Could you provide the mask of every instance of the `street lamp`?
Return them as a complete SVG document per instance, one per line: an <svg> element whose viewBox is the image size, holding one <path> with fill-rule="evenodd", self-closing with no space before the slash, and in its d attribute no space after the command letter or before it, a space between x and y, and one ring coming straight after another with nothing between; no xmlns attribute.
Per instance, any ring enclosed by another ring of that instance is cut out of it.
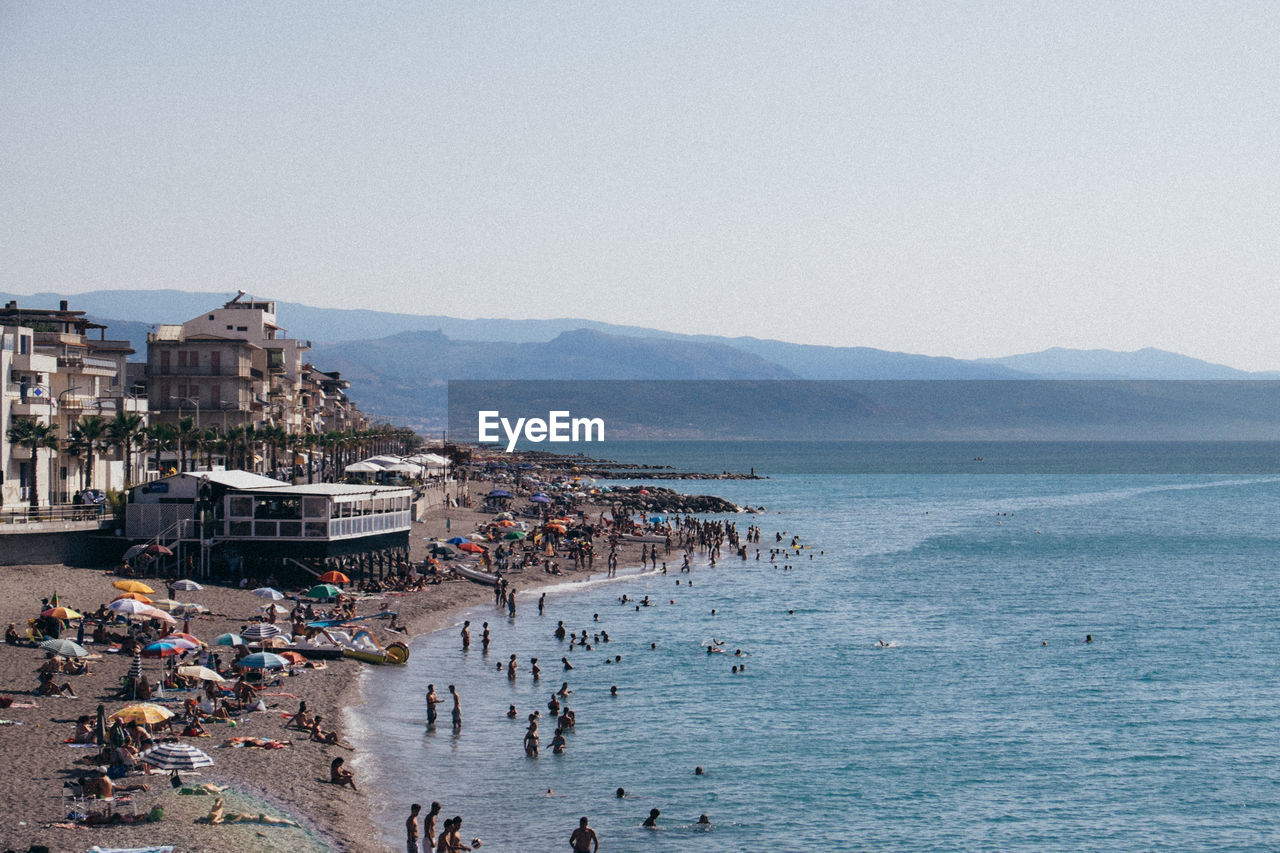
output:
<svg viewBox="0 0 1280 853"><path fill-rule="evenodd" d="M195 426L197 430L200 428L200 404L198 396L179 399L179 412L183 403L187 403L194 404L196 412L195 417Z"/></svg>

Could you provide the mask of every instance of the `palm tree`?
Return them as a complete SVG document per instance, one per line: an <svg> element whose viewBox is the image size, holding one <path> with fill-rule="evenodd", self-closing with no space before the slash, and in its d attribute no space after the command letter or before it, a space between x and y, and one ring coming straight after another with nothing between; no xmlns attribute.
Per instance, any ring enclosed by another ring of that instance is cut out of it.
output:
<svg viewBox="0 0 1280 853"><path fill-rule="evenodd" d="M150 425L144 432L147 451L154 452L154 461L157 472L161 472L161 456L162 452L173 449L178 441L179 429L173 424L162 422Z"/></svg>
<svg viewBox="0 0 1280 853"><path fill-rule="evenodd" d="M117 412L113 419L106 424L107 441L114 447L119 449L125 464L125 487L127 488L133 484L133 450L139 443L140 433L142 429L142 416L136 413L124 412Z"/></svg>
<svg viewBox="0 0 1280 853"><path fill-rule="evenodd" d="M227 467L234 467L244 470L244 445L246 438L246 427L239 425L228 427L225 438L227 446Z"/></svg>
<svg viewBox="0 0 1280 853"><path fill-rule="evenodd" d="M54 449L58 447L56 426L43 423L31 418L14 418L8 430L8 440L13 444L23 446L31 451L31 462L29 466L28 499L32 510L39 506L38 487L38 450L42 448Z"/></svg>
<svg viewBox="0 0 1280 853"><path fill-rule="evenodd" d="M82 442L85 459L84 488L88 489L93 487L93 477L95 465L95 454L100 450L104 449L107 438L107 432L108 422L100 416L83 416L72 429L72 439Z"/></svg>
<svg viewBox="0 0 1280 853"><path fill-rule="evenodd" d="M215 451L224 457L224 466L227 449L227 442L223 437L217 425L208 427L201 432L194 446L205 453L205 469L212 469Z"/></svg>
<svg viewBox="0 0 1280 853"><path fill-rule="evenodd" d="M178 420L175 437L177 445L179 461L179 471L184 472L188 470L188 452L199 436L193 417L183 417Z"/></svg>
<svg viewBox="0 0 1280 853"><path fill-rule="evenodd" d="M62 454L78 462L80 488L87 488L85 484L87 461L89 457L88 443L80 429L80 423L71 425L71 432L67 440L62 443Z"/></svg>

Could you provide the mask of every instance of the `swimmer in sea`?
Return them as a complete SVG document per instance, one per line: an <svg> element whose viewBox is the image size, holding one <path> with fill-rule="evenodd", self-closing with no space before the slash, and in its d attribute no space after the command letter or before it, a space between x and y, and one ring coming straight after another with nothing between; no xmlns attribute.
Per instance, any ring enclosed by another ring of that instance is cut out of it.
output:
<svg viewBox="0 0 1280 853"><path fill-rule="evenodd" d="M657 818L659 817L660 813L659 809L653 808L643 823L643 828L657 829Z"/></svg>

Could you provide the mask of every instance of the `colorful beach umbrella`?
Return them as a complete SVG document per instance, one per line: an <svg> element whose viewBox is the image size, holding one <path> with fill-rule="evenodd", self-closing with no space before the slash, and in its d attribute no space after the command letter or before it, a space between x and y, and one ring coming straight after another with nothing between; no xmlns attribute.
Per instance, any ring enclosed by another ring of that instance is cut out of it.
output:
<svg viewBox="0 0 1280 853"><path fill-rule="evenodd" d="M337 571L329 571L319 576L318 581L322 583L343 584L350 583L350 578L341 572Z"/></svg>
<svg viewBox="0 0 1280 853"><path fill-rule="evenodd" d="M191 643L197 647L206 645L203 641L188 633L179 632L165 636L163 640L182 640Z"/></svg>
<svg viewBox="0 0 1280 853"><path fill-rule="evenodd" d="M161 658L179 655L198 647L193 644L183 641L172 641L162 640L150 644L144 647L141 653L143 657L152 658Z"/></svg>
<svg viewBox="0 0 1280 853"><path fill-rule="evenodd" d="M266 652L260 652L249 655L237 662L237 666L246 669L280 669L289 667L289 661L277 654Z"/></svg>
<svg viewBox="0 0 1280 853"><path fill-rule="evenodd" d="M327 584L318 584L310 589L306 595L311 598L326 599L334 598L342 593L335 585Z"/></svg>
<svg viewBox="0 0 1280 853"><path fill-rule="evenodd" d="M47 609L41 613L42 616L62 620L81 618L82 614L74 610L61 606Z"/></svg>
<svg viewBox="0 0 1280 853"><path fill-rule="evenodd" d="M213 760L203 751L189 744L175 741L163 743L140 754L138 759L158 769L172 771L194 770L198 768L214 766Z"/></svg>
<svg viewBox="0 0 1280 853"><path fill-rule="evenodd" d="M142 593L132 592L127 592L115 597L112 601L129 600L137 601L151 606L154 603L152 599Z"/></svg>
<svg viewBox="0 0 1280 853"><path fill-rule="evenodd" d="M125 615L143 615L146 611L155 609L150 604L138 601L135 599L123 598L113 601L107 605L106 609L113 612Z"/></svg>
<svg viewBox="0 0 1280 853"><path fill-rule="evenodd" d="M49 639L40 643L38 647L61 657L74 658L83 658L89 656L89 652L81 646L73 641L66 639Z"/></svg>
<svg viewBox="0 0 1280 853"><path fill-rule="evenodd" d="M202 585L192 580L186 579L175 581L171 586L173 590L188 592L195 591L200 591L204 589Z"/></svg>
<svg viewBox="0 0 1280 853"><path fill-rule="evenodd" d="M213 644L219 646L238 646L246 644L245 640L238 634L230 633L224 633L214 639Z"/></svg>
<svg viewBox="0 0 1280 853"><path fill-rule="evenodd" d="M155 590L143 583L133 580L122 580L112 583L114 587L125 592L132 592L146 594L150 594L155 592Z"/></svg>
<svg viewBox="0 0 1280 853"><path fill-rule="evenodd" d="M252 591L254 595L274 601L282 599L286 597L279 591L269 587L260 587Z"/></svg>
<svg viewBox="0 0 1280 853"><path fill-rule="evenodd" d="M151 725L172 718L175 714L166 708L151 702L143 702L128 706L110 715L111 720L119 719L125 722L136 722Z"/></svg>

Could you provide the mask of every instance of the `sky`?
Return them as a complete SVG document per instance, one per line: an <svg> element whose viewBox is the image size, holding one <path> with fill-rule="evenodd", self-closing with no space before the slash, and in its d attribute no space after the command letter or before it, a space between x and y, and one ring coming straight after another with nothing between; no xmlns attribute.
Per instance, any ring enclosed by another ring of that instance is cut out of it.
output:
<svg viewBox="0 0 1280 853"><path fill-rule="evenodd" d="M996 356L1057 346L1130 350L1151 345L1246 369L1280 369L1280 215L1280 5L1272 2L788 2L79 3L3 1L0 24L0 290L22 293L154 288L249 293L316 305L476 317L578 317L668 329L964 357Z"/></svg>

